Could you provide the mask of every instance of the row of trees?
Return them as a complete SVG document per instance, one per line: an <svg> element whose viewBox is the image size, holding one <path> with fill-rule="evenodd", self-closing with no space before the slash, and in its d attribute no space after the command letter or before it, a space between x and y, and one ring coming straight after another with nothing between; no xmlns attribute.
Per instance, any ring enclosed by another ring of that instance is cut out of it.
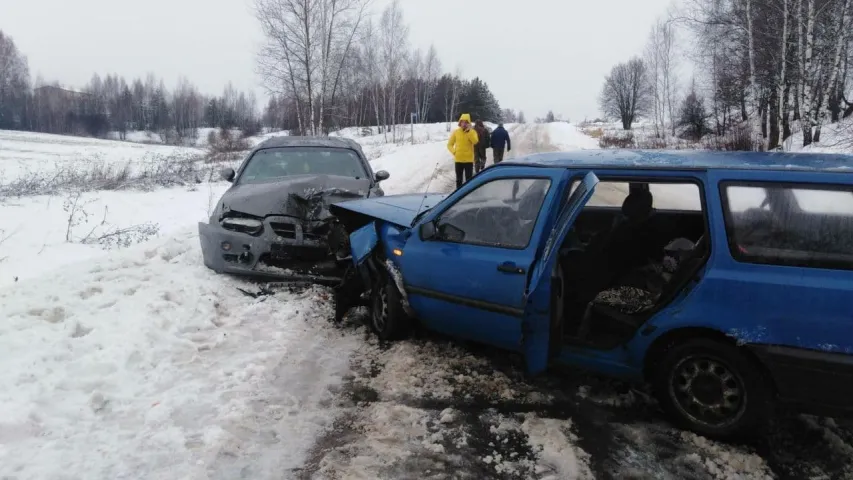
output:
<svg viewBox="0 0 853 480"><path fill-rule="evenodd" d="M255 13L264 33L266 41L258 57L258 70L271 97L263 118L267 125L313 134L321 134L332 129L357 125L377 125L387 134L398 135L394 126L402 123L454 121L460 112L472 113L472 117L490 121L500 121L504 113L485 81L478 78L464 80L458 70L454 75L444 73L435 48L431 46L426 52L411 48L408 37L409 31L398 0L387 6L376 21L367 10L368 0L255 0Z"/></svg>
<svg viewBox="0 0 853 480"><path fill-rule="evenodd" d="M78 92L62 89L58 84L48 85L39 78L33 86L25 58L10 39L0 34L0 128L76 134L100 135L117 130L122 137L130 130L154 131L177 141L193 136L199 127L237 128L251 132L263 125L317 136L348 126L376 125L396 137L396 125L414 122L452 122L464 111L475 118L491 121L524 121L523 113L502 109L485 81L479 78L463 79L460 72L444 73L434 46L425 51L410 48L408 30L399 1L392 2L376 19L367 10L368 0L255 0L255 12L267 40L258 55L257 69L270 96L266 106L258 114L253 93L238 92L230 84L219 97L205 95L186 79L181 79L171 91L153 75L129 81L117 75L96 76Z"/></svg>
<svg viewBox="0 0 853 480"><path fill-rule="evenodd" d="M701 114L708 107L706 120L712 132L722 136L745 124L760 131L764 149L775 149L795 133L801 132L803 146L819 140L822 125L853 115L853 0L690 0L686 8L657 23L652 30L645 55L616 66L606 78L600 101L602 109L608 115L619 118L627 130L640 114L652 119L658 136L674 135L676 125L686 124L684 111ZM676 26L685 26L698 39L694 57L701 76L700 90L705 90L707 101L693 88L685 95L679 94L677 58L682 54L675 49L679 44Z"/></svg>
<svg viewBox="0 0 853 480"><path fill-rule="evenodd" d="M39 78L32 85L26 59L11 39L0 32L0 129L18 129L63 134L85 134L100 136L116 130L122 138L130 130L156 131L168 139L178 141L194 136L199 127L236 128L251 132L260 129L260 118L253 93L238 92L230 83L221 96L206 96L185 78L180 79L174 89L169 91L162 80L149 75L144 79L135 79L129 82L119 75L95 76L79 91L66 90L57 83L48 84Z"/></svg>

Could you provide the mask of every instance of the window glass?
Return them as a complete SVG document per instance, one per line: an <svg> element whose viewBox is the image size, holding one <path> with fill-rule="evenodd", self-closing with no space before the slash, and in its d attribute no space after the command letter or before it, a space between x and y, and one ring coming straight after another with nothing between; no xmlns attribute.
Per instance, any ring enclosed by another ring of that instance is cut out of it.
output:
<svg viewBox="0 0 853 480"><path fill-rule="evenodd" d="M281 147L259 150L250 158L240 178L238 183L243 184L261 183L291 176L304 175L327 175L357 178L366 178L366 173L361 160L355 152L348 149L338 148L296 147Z"/></svg>
<svg viewBox="0 0 853 480"><path fill-rule="evenodd" d="M551 183L550 179L526 179L502 179L489 182L473 190L442 214L438 222L439 238L447 241L519 249L526 248L530 240L535 224Z"/></svg>
<svg viewBox="0 0 853 480"><path fill-rule="evenodd" d="M853 188L848 187L829 189L811 188L807 186L777 186L768 184L761 186L743 186L729 185L724 188L725 205L727 210L726 220L732 255L741 261L805 267L853 269Z"/></svg>
<svg viewBox="0 0 853 480"><path fill-rule="evenodd" d="M701 197L698 185L693 183L638 183L634 185L648 185L653 197L653 208L663 210L701 211ZM593 195L586 206L599 207L621 207L630 192L630 185L626 182L601 181L596 187ZM579 181L573 181L572 192L577 188Z"/></svg>

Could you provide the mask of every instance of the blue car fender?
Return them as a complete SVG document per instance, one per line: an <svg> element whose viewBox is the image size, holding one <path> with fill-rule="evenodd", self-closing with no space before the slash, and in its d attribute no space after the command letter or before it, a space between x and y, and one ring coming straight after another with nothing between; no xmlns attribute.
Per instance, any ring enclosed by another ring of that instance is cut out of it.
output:
<svg viewBox="0 0 853 480"><path fill-rule="evenodd" d="M350 245L354 266L358 267L363 264L370 254L373 252L379 241L376 222L373 221L358 229L350 234Z"/></svg>

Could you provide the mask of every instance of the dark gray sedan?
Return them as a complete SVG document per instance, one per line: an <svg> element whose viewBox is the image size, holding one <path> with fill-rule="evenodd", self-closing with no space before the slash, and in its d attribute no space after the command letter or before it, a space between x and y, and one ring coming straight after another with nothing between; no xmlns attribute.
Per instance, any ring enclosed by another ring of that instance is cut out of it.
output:
<svg viewBox="0 0 853 480"><path fill-rule="evenodd" d="M205 265L219 273L241 274L270 280L303 281L332 285L338 283L350 260L347 234L328 210L329 204L346 200L383 196L379 183L390 176L386 171L373 172L359 144L353 140L333 137L276 137L265 141L253 149L236 172L230 168L222 170L222 178L233 183L218 202L208 223L199 222L199 233Z"/></svg>

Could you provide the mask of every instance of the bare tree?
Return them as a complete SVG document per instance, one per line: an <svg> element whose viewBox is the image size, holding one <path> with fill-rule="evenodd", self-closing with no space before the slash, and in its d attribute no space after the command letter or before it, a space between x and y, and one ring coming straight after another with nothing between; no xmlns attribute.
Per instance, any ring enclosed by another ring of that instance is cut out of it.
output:
<svg viewBox="0 0 853 480"><path fill-rule="evenodd" d="M448 130L456 118L457 108L459 107L462 84L461 79L461 70L457 68L455 75L449 78L449 83L450 83L444 92L444 101L446 117L446 121L448 122Z"/></svg>
<svg viewBox="0 0 853 480"><path fill-rule="evenodd" d="M649 101L650 93L648 85L647 67L641 58L635 57L625 63L617 64L606 78L599 100L602 111L609 116L618 117L621 121L624 130L630 130L638 115L646 111Z"/></svg>
<svg viewBox="0 0 853 480"><path fill-rule="evenodd" d="M5 35L0 30L0 128L25 128L26 120L23 116L30 86L29 70L26 58L19 52L13 40Z"/></svg>
<svg viewBox="0 0 853 480"><path fill-rule="evenodd" d="M424 67L423 71L424 77L424 84L422 102L419 109L420 115L419 117L420 121L426 121L429 115L430 110L430 106L432 102L441 72L441 63L434 45L431 45L424 60Z"/></svg>
<svg viewBox="0 0 853 480"><path fill-rule="evenodd" d="M673 136L675 134L675 99L677 95L676 74L677 63L676 56L676 32L671 22L664 20L658 20L651 30L645 53L645 62L648 68L651 110L653 117L656 134L660 137L666 137L668 124Z"/></svg>
<svg viewBox="0 0 853 480"><path fill-rule="evenodd" d="M286 94L296 99L297 116L300 129L311 135L323 135L327 104L333 102L339 87L343 67L364 17L367 0L255 0L255 15L261 24L266 41L258 56L258 69L270 93Z"/></svg>
<svg viewBox="0 0 853 480"><path fill-rule="evenodd" d="M399 0L394 0L382 13L380 20L380 67L384 85L383 92L384 96L383 100L384 113L384 123L392 128L392 140L397 141L397 130L395 126L400 119L398 115L399 88L403 78L408 46L408 39L409 27L404 23L402 8Z"/></svg>

